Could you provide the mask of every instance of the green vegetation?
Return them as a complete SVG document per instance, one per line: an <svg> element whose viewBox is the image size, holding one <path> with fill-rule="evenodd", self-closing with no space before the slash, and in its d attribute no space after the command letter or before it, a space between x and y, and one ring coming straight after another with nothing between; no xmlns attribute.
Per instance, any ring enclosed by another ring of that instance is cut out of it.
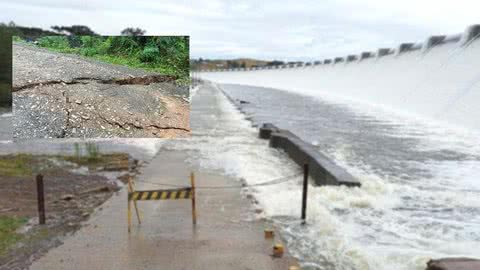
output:
<svg viewBox="0 0 480 270"><path fill-rule="evenodd" d="M21 154L0 156L0 179L2 176L9 177L29 177L40 172L45 173L51 171L55 171L59 169L67 169L72 166L63 165L62 164L54 161L67 161L82 166L86 166L94 169L100 166L108 165L109 163L128 160L128 155L120 153L104 154L101 153L99 147L94 143L88 142L83 145L76 143L74 145L74 155L41 155Z"/></svg>
<svg viewBox="0 0 480 270"><path fill-rule="evenodd" d="M38 39L38 45L53 50L65 53L72 53L97 59L101 61L143 69L160 73L161 74L177 76L180 83L189 83L189 38L185 36L112 36L105 37L99 36L46 36Z"/></svg>
<svg viewBox="0 0 480 270"><path fill-rule="evenodd" d="M22 226L27 220L26 218L6 217L0 217L0 255L3 255L7 251L9 247L17 242L22 239L22 235L19 234L15 231Z"/></svg>
<svg viewBox="0 0 480 270"><path fill-rule="evenodd" d="M0 175L5 176L28 176L33 174L32 164L35 158L31 155L23 154L19 154L17 155L9 155L0 157Z"/></svg>

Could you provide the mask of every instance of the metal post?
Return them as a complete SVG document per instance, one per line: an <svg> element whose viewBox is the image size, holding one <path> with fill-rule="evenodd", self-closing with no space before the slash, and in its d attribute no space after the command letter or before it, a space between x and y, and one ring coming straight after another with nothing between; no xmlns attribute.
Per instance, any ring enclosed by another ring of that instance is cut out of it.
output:
<svg viewBox="0 0 480 270"><path fill-rule="evenodd" d="M192 172L190 177L191 179L191 190L192 194L191 198L192 200L192 221L195 226L196 224L196 209L195 192L195 177L193 172Z"/></svg>
<svg viewBox="0 0 480 270"><path fill-rule="evenodd" d="M130 195L128 198L127 218L128 222L128 233L130 233L131 229L131 204Z"/></svg>
<svg viewBox="0 0 480 270"><path fill-rule="evenodd" d="M302 224L305 224L306 222L306 213L307 203L308 185L308 180L309 168L308 164L304 164L304 178L303 185L302 204L302 211L301 216L302 220Z"/></svg>
<svg viewBox="0 0 480 270"><path fill-rule="evenodd" d="M43 225L44 223L45 225L45 208L44 195L44 191L43 176L40 174L39 173L36 177L37 191L38 208L39 216L39 224Z"/></svg>
<svg viewBox="0 0 480 270"><path fill-rule="evenodd" d="M133 204L136 212L137 220L138 218L138 223L141 224L141 220L140 215L137 204L136 200L133 200ZM129 193L133 193L134 191L133 185L131 180L131 176L129 176L128 181L128 189Z"/></svg>

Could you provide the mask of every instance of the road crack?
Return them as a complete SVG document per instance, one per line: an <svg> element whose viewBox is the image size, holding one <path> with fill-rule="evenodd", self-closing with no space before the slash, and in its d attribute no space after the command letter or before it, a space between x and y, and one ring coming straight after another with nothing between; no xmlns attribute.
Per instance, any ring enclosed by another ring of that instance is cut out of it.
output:
<svg viewBox="0 0 480 270"><path fill-rule="evenodd" d="M113 120L110 120L100 114L96 115L102 120L111 125L119 127L125 130L130 131L131 129L135 129L144 130L148 128L153 128L159 130L181 130L186 132L190 132L191 130L187 128L166 125L166 126L157 125L155 124L151 124L143 126L139 124L135 123L127 122L121 123L117 121Z"/></svg>
<svg viewBox="0 0 480 270"><path fill-rule="evenodd" d="M70 128L70 119L71 115L70 110L70 106L68 106L72 103L69 100L68 96L66 95L66 91L62 91L62 96L64 97L65 105L66 105L65 108L63 108L66 114L65 124L64 125L62 129L61 134L56 138L65 138L67 134L67 132Z"/></svg>
<svg viewBox="0 0 480 270"><path fill-rule="evenodd" d="M17 92L23 90L34 88L42 86L61 84L63 85L84 84L90 83L84 81L96 81L102 84L119 85L149 85L153 83L159 83L170 82L174 83L177 79L177 76L167 75L147 75L139 77L121 78L105 79L93 77L78 77L68 81L62 80L52 80L40 82L29 83L24 85L12 87L12 92Z"/></svg>

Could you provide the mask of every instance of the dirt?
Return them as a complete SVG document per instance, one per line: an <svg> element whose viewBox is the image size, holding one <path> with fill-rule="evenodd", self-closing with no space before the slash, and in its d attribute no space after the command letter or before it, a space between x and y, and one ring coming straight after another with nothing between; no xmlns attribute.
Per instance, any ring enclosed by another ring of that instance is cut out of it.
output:
<svg viewBox="0 0 480 270"><path fill-rule="evenodd" d="M2 185L0 189L0 216L29 218L29 222L18 231L22 239L4 254L0 254L0 269L27 269L31 262L45 254L48 250L61 244L64 238L78 230L95 210L120 189L119 182L125 183L129 175L137 174L137 163L130 161L128 155L120 154L104 155L96 162L87 162L89 159L82 159L75 163L75 157L44 156L25 156L20 159L30 164L33 170L28 170L18 165L18 157L12 156L0 156L3 165L9 160L17 165L12 166L16 170L6 170L4 165L0 178ZM38 225L38 220L36 186L34 175L39 172L43 173L45 194L46 225Z"/></svg>

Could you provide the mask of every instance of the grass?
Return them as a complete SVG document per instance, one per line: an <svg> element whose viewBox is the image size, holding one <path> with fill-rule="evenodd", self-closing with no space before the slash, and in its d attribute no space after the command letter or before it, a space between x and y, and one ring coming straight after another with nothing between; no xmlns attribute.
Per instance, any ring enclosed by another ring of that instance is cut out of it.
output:
<svg viewBox="0 0 480 270"><path fill-rule="evenodd" d="M19 234L15 231L28 221L26 218L8 217L0 217L0 255L4 254L8 249L8 248L16 243L22 239L22 235Z"/></svg>
<svg viewBox="0 0 480 270"><path fill-rule="evenodd" d="M67 168L59 168L59 165L51 161L52 158L59 160L63 160L71 162L81 166L86 166L91 168L95 168L99 166L108 165L112 163L123 162L128 161L128 155L120 153L116 154L101 154L98 146L94 143L88 143L88 142L82 145L77 143L74 144L74 155L41 155L21 154L0 156L0 176L26 177L31 176L40 171L46 172L45 171L61 169L69 169Z"/></svg>
<svg viewBox="0 0 480 270"><path fill-rule="evenodd" d="M0 175L5 176L28 176L33 174L32 166L35 158L31 155L25 154L17 154L19 155L14 155L0 156Z"/></svg>

